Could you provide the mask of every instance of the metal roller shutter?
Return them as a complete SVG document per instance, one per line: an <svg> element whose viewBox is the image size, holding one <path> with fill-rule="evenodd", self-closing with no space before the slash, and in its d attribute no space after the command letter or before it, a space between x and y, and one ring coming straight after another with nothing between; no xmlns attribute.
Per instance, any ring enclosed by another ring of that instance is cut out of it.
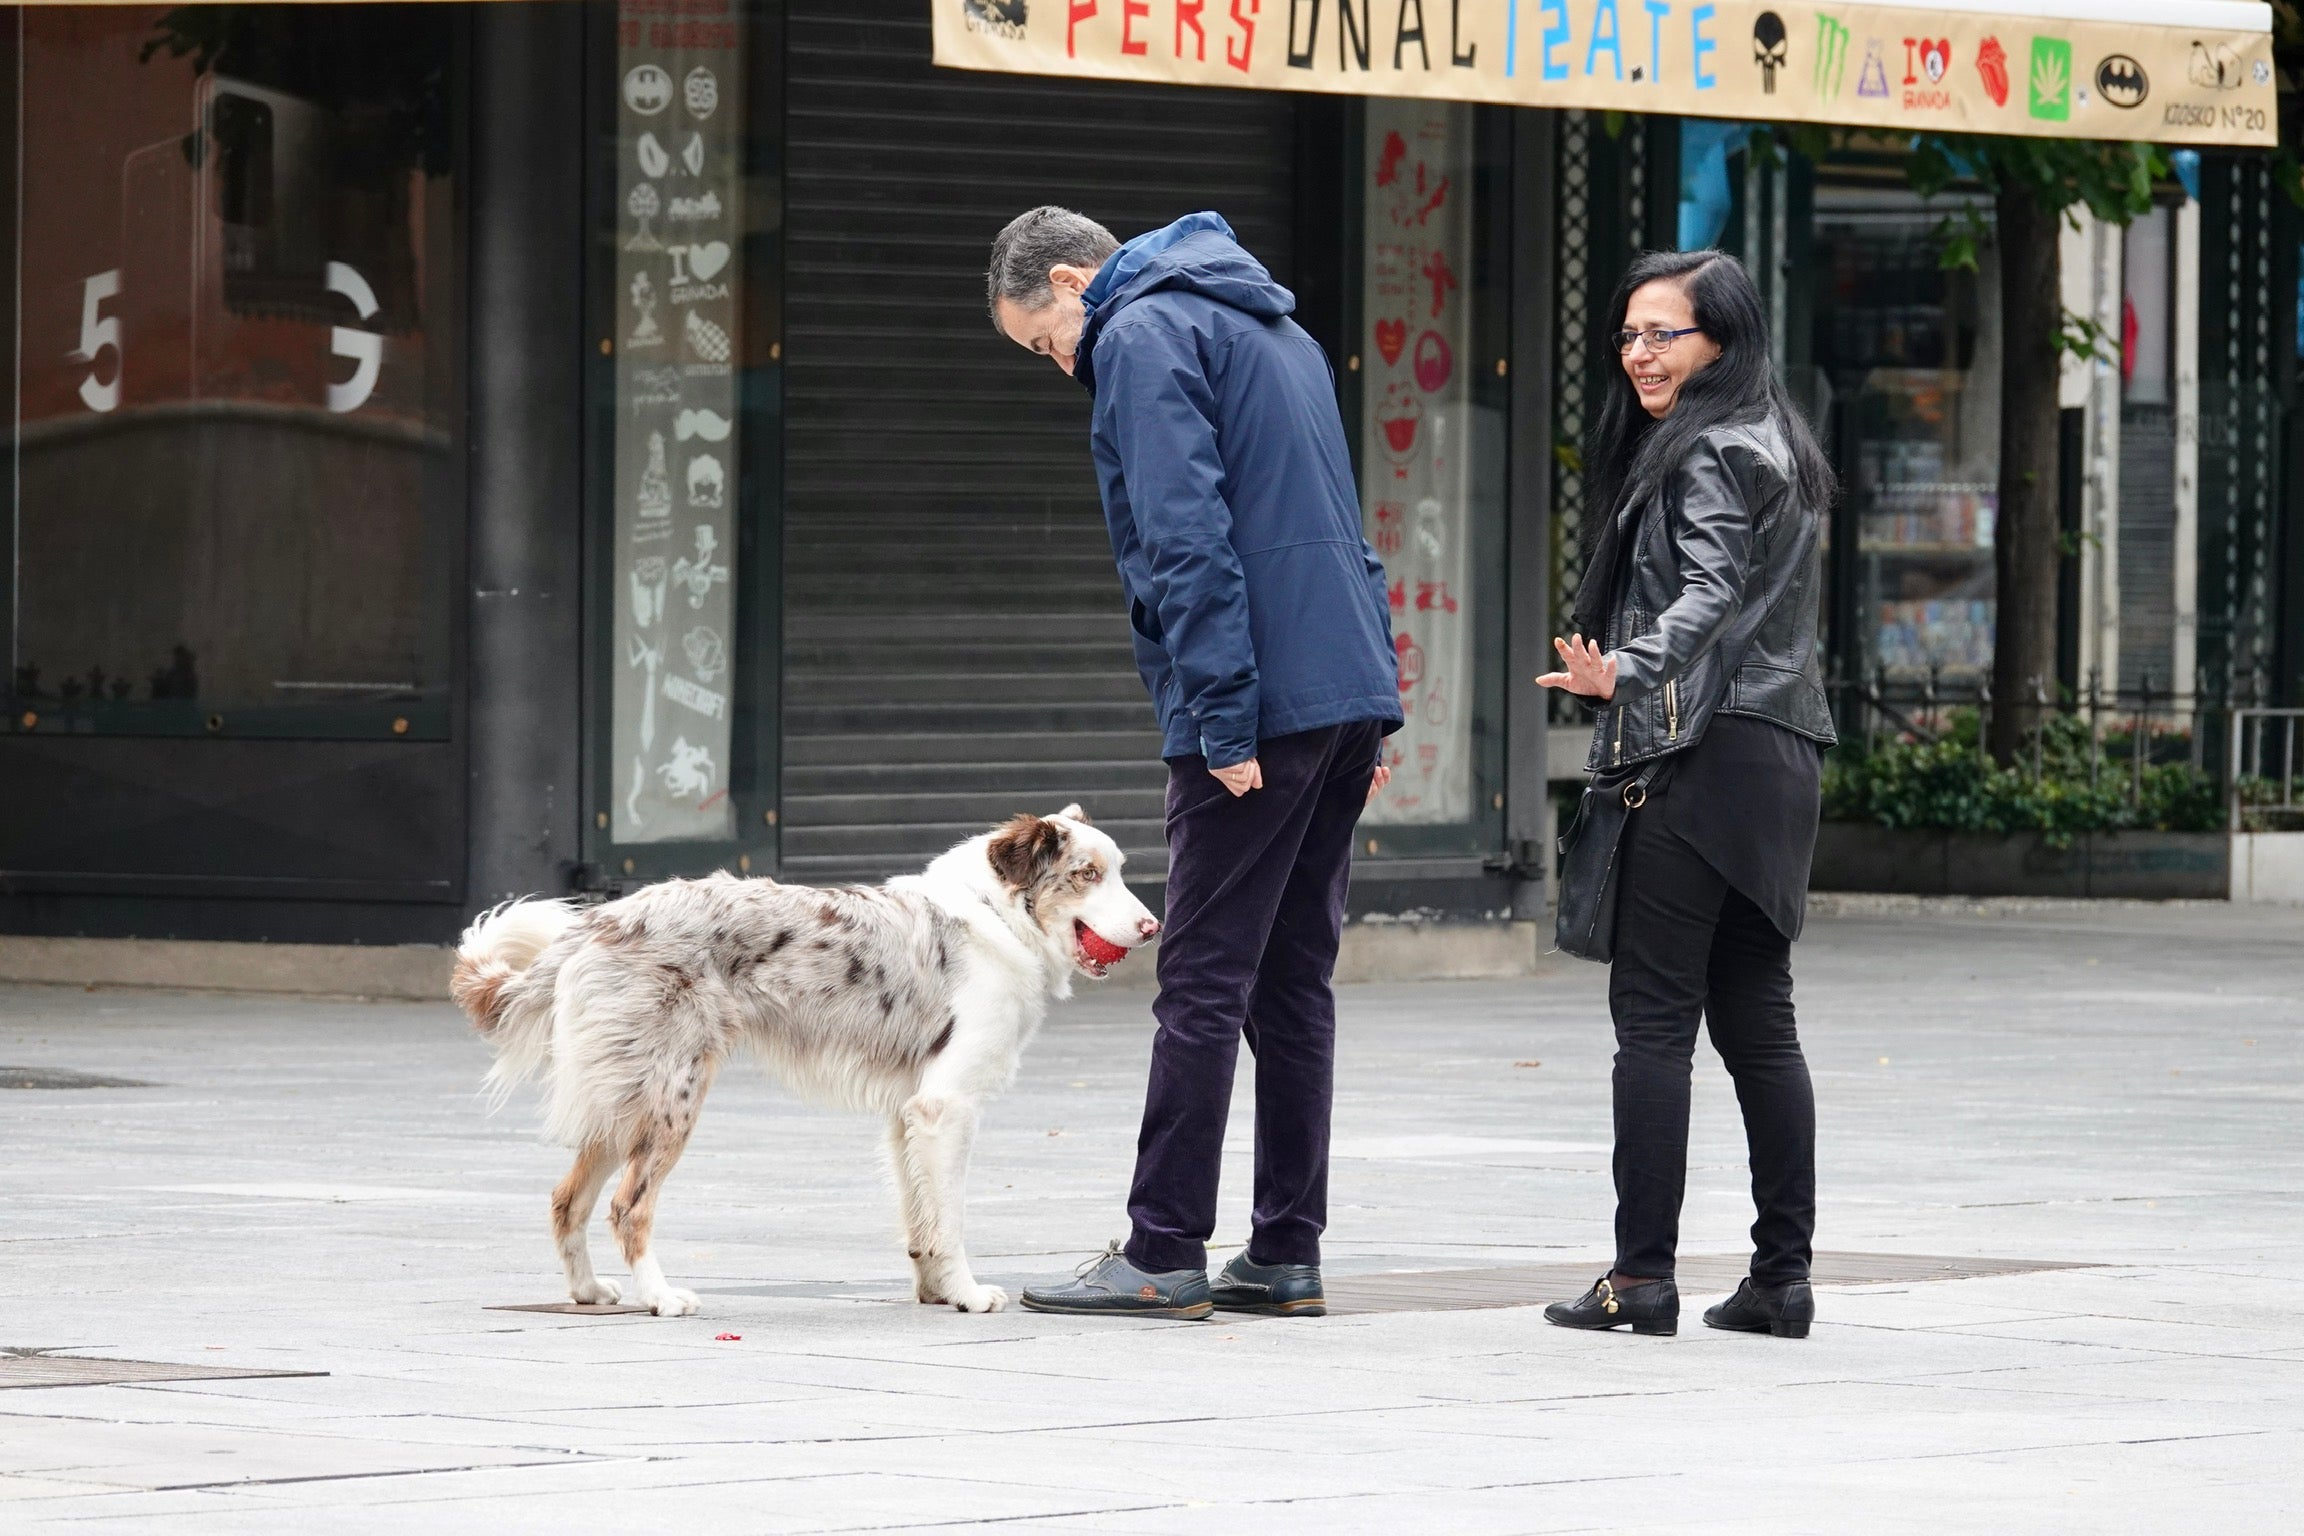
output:
<svg viewBox="0 0 2304 1536"><path fill-rule="evenodd" d="M913 870L942 848L1020 810L1049 813L1075 797L1131 852L1131 876L1162 870L1160 737L1130 657L1125 616L1088 457L1086 393L995 335L984 312L983 267L991 236L1023 207L1050 201L1090 212L1125 237L1200 208L1217 208L1285 282L1291 269L1295 115L1287 97L944 72L932 68L928 7L919 0L792 0L788 13L786 386L786 683L783 866L788 879L854 880Z"/></svg>
<svg viewBox="0 0 2304 1536"><path fill-rule="evenodd" d="M2175 486L2176 431L2173 411L2163 405L2126 405L2122 410L2118 473L2119 689L2140 691L2148 673L2153 690L2164 697L2172 691L2190 691L2193 679L2173 679Z"/></svg>

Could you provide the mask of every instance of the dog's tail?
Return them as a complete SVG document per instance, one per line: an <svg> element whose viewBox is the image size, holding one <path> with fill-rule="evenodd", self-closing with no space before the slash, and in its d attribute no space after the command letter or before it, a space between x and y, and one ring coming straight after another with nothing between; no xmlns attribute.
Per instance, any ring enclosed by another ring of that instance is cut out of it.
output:
<svg viewBox="0 0 2304 1536"><path fill-rule="evenodd" d="M498 1102L518 1083L542 1071L550 1057L553 976L529 976L529 969L549 946L579 920L577 907L567 901L526 899L507 902L480 915L465 932L458 947L450 994L496 1051L498 1060L486 1079L490 1092Z"/></svg>

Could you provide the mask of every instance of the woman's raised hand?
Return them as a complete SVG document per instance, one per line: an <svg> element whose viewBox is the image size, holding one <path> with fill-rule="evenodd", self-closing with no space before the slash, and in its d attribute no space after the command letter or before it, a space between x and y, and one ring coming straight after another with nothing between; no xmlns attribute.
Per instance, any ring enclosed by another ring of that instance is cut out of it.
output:
<svg viewBox="0 0 2304 1536"><path fill-rule="evenodd" d="M1535 680L1541 686L1565 689L1576 694L1607 700L1613 697L1617 668L1616 658L1602 652L1598 645L1579 635L1567 639L1555 638L1554 644L1566 670L1539 675Z"/></svg>

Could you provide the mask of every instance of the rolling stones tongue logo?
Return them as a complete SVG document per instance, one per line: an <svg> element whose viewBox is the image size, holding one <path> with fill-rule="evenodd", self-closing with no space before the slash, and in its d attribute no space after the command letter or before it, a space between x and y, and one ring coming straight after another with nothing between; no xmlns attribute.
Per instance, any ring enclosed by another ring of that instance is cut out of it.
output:
<svg viewBox="0 0 2304 1536"><path fill-rule="evenodd" d="M2005 51L1996 38L1987 36L1978 47L1977 67L1987 93L1996 106L2005 106L2009 96L2009 78Z"/></svg>
<svg viewBox="0 0 2304 1536"><path fill-rule="evenodd" d="M1390 387L1376 414L1388 457L1403 469L1416 455L1423 408L1414 395L1403 382Z"/></svg>

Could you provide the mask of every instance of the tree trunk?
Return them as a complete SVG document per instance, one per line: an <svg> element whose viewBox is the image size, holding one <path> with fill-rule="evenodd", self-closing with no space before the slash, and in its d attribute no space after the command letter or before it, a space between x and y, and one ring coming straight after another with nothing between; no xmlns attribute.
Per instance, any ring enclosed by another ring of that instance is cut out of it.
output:
<svg viewBox="0 0 2304 1536"><path fill-rule="evenodd" d="M2059 256L2060 219L2018 187L1997 194L1996 213L2001 282L2002 371L1998 509L1995 527L1996 615L1989 750L2003 765L2017 760L2040 716L2036 698L2054 698L2059 554L2059 333L2062 322Z"/></svg>

